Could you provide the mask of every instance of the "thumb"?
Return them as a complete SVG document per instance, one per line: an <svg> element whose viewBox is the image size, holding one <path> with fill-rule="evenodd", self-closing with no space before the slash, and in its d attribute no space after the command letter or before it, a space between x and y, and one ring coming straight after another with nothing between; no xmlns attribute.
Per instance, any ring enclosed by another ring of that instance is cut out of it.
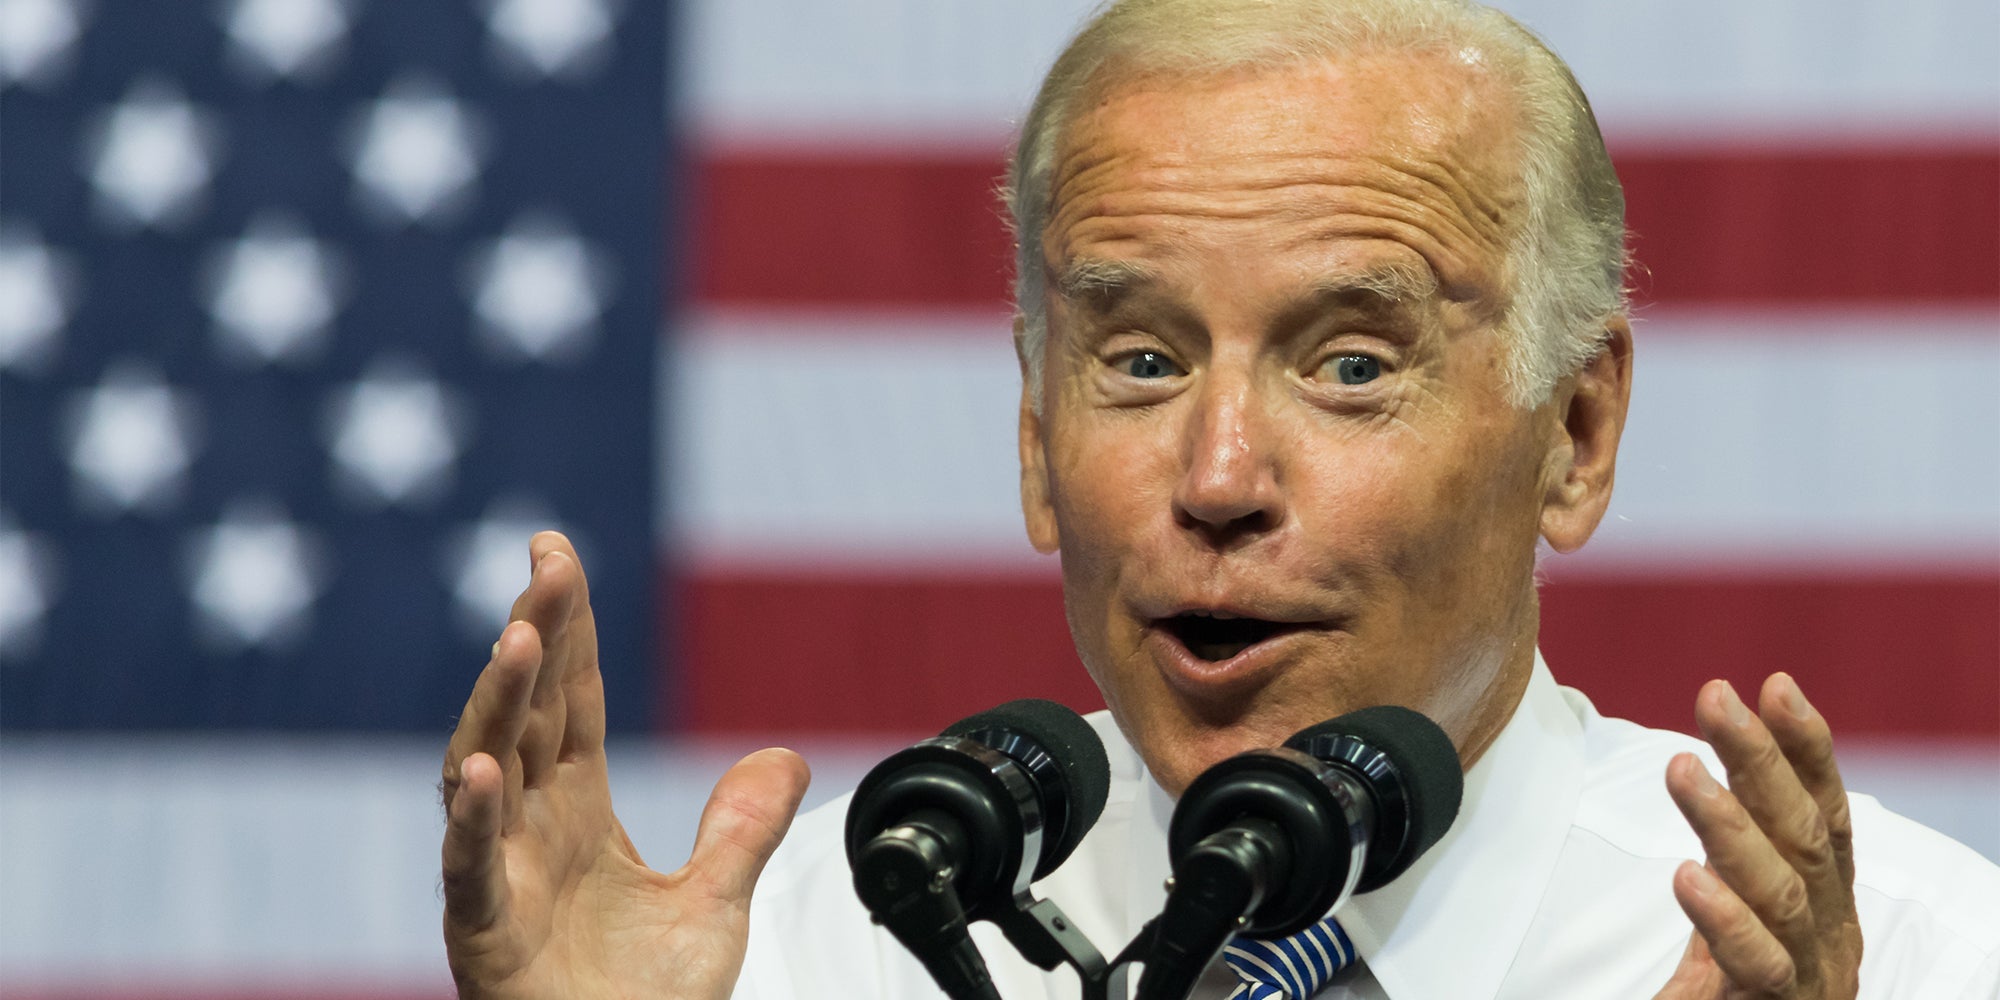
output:
<svg viewBox="0 0 2000 1000"><path fill-rule="evenodd" d="M810 781L810 771L804 759L791 750L774 748L757 751L740 760L719 779L703 811L688 865L722 897L747 903L757 879L787 831Z"/></svg>

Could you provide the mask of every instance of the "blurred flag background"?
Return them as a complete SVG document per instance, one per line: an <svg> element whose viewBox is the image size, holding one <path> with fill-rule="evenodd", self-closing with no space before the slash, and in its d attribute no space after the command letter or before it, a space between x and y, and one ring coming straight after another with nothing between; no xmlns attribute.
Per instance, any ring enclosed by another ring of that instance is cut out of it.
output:
<svg viewBox="0 0 2000 1000"><path fill-rule="evenodd" d="M435 775L446 733L527 570L526 537L542 525L570 530L589 570L602 638L619 810L655 865L676 866L709 783L735 753L769 739L803 744L818 771L814 801L839 793L884 749L1003 699L1035 694L1101 707L1067 642L1054 563L1027 550L1015 501L1017 375L1008 337L1008 241L993 193L1013 126L1047 63L1088 9L1083 0L698 0L668 7L642 0L0 0L0 995L40 1000L175 997L421 998L449 995L437 929ZM1699 682L1792 670L1835 724L1851 784L2000 858L2000 9L1985 1L1518 0L1503 4L1552 41L1592 95L1628 189L1640 317L1636 396L1611 517L1585 553L1548 562L1543 647L1557 675L1612 713L1685 729Z"/></svg>

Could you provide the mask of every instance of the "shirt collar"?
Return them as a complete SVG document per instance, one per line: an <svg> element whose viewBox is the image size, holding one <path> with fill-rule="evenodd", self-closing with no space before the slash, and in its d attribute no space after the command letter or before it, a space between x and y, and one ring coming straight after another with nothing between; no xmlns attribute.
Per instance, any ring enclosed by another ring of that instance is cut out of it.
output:
<svg viewBox="0 0 2000 1000"><path fill-rule="evenodd" d="M1538 652L1527 689L1509 722L1467 776L1460 812L1449 832L1409 870L1382 889L1352 898L1336 915L1379 985L1391 1000L1461 1000L1495 996L1521 945L1566 840L1581 789L1581 729ZM1164 839L1174 804L1154 782L1143 779L1130 828L1126 901L1129 927L1135 929L1160 911L1169 867Z"/></svg>
<svg viewBox="0 0 2000 1000"><path fill-rule="evenodd" d="M1447 834L1406 873L1385 887L1353 899L1337 915L1377 980L1391 1000L1455 1000L1495 996L1523 941L1565 843L1581 788L1581 729L1538 653L1526 692L1507 725L1466 777L1460 814Z"/></svg>

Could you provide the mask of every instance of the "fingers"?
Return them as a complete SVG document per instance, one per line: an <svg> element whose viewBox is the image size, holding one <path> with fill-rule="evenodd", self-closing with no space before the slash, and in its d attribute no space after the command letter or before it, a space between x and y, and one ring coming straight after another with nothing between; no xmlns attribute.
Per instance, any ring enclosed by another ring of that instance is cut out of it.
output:
<svg viewBox="0 0 2000 1000"><path fill-rule="evenodd" d="M1690 860L1677 869L1673 882L1675 896L1694 925L1700 948L1692 945L1670 985L1680 982L1691 996L1712 997L1721 993L1716 974L1740 990L1759 997L1793 997L1797 986L1797 966L1783 945L1771 934L1754 911L1713 872ZM1702 951L1713 961L1712 967L1698 960Z"/></svg>
<svg viewBox="0 0 2000 1000"><path fill-rule="evenodd" d="M538 563L543 556L558 552L562 560L554 565L554 583L568 591L567 617L555 630L560 637L560 655L554 678L562 693L562 735L557 748L557 759L569 759L577 754L601 752L605 729L605 716L594 617L586 574L571 542L559 532L549 531L538 533L531 541L531 551Z"/></svg>
<svg viewBox="0 0 2000 1000"><path fill-rule="evenodd" d="M534 712L524 736L521 757L530 784L536 783L557 761L601 750L605 726L601 679L597 659L596 635L585 575L571 543L561 533L546 531L537 534L529 543L533 569L529 586L514 605L514 618L534 624L542 644L542 658L531 701Z"/></svg>
<svg viewBox="0 0 2000 1000"><path fill-rule="evenodd" d="M1710 682L1697 699L1697 723L1727 768L1729 786L1756 824L1803 881L1807 904L1820 921L1830 923L1852 917L1851 872L1843 879L1825 801L1807 789L1805 778L1764 720L1754 716L1727 682ZM1798 690L1787 675L1774 675L1764 686L1771 695L1763 717L1791 736L1800 756L1819 773L1830 773L1833 787L1840 789L1825 720L1816 720L1817 732L1799 730L1814 723L1794 719L1783 692ZM1845 792L1841 788L1837 802L1839 822L1846 829Z"/></svg>
<svg viewBox="0 0 2000 1000"><path fill-rule="evenodd" d="M530 541L531 570L529 583L513 605L509 621L526 621L536 627L545 649L568 651L565 645L577 604L587 602L581 569L572 546L559 532L545 531L536 534ZM535 686L535 701L539 706L557 695L563 671L568 665L561 656L547 658Z"/></svg>
<svg viewBox="0 0 2000 1000"><path fill-rule="evenodd" d="M1832 864L1803 869L1819 940L1821 988L1832 996L1855 996L1859 988L1859 969L1864 947L1853 891L1855 876L1852 823L1847 794L1835 758L1829 723L1809 704L1795 679L1781 672L1766 679L1759 699L1760 715L1819 814Z"/></svg>
<svg viewBox="0 0 2000 1000"><path fill-rule="evenodd" d="M1759 699L1759 713L1807 793L1812 797L1825 824L1828 843L1833 856L1834 877L1813 886L1816 913L1841 912L1852 918L1852 887L1854 879L1851 820L1845 788L1835 760L1830 729L1825 719L1809 704L1795 680L1783 672L1767 678Z"/></svg>
<svg viewBox="0 0 2000 1000"><path fill-rule="evenodd" d="M462 783L462 764L471 754L484 753L497 762L513 761L529 717L530 692L541 660L540 646L532 627L522 623L511 623L494 646L493 655L477 679L449 743L443 769L443 791L448 812ZM511 777L518 780L518 766Z"/></svg>
<svg viewBox="0 0 2000 1000"><path fill-rule="evenodd" d="M1797 978L1806 986L1816 985L1819 969L1813 886L1836 878L1826 826L1816 801L1807 793L1769 731L1725 681L1705 684L1696 701L1696 723L1727 769L1728 791L1718 791L1704 768L1690 758L1693 797L1675 796L1705 846L1710 870L1721 878L1781 942L1797 967Z"/></svg>
<svg viewBox="0 0 2000 1000"><path fill-rule="evenodd" d="M587 594L581 569L566 538L555 532L541 532L530 541L532 568L529 583L513 605L512 618L493 648L493 656L475 684L447 750L441 786L448 809L459 784L461 763L471 753L487 753L500 765L506 790L503 817L510 823L521 807L519 789L540 785L566 746L601 751L604 726L601 684L597 674L594 628L587 611ZM565 696L566 672L580 676L579 698ZM575 666L580 661L588 663L587 670Z"/></svg>
<svg viewBox="0 0 2000 1000"><path fill-rule="evenodd" d="M464 759L459 789L447 809L447 823L442 855L442 880L448 933L469 934L486 930L501 918L505 897L505 873L500 847L502 824L503 777L497 760L481 751Z"/></svg>
<svg viewBox="0 0 2000 1000"><path fill-rule="evenodd" d="M554 764L567 718L560 681L570 657L569 627L580 569L564 550L544 551L536 558L528 586L514 603L513 622L529 625L537 642L536 665L529 701L530 713L517 751L526 785L535 787Z"/></svg>
<svg viewBox="0 0 2000 1000"><path fill-rule="evenodd" d="M788 749L765 749L743 758L719 779L701 817L689 866L718 896L747 904L754 884L786 832L811 779L805 760Z"/></svg>
<svg viewBox="0 0 2000 1000"><path fill-rule="evenodd" d="M1723 788L1692 754L1680 754L1668 765L1668 790L1702 842L1708 861L1707 869L1688 861L1675 875L1674 892L1719 967L1731 982L1762 995L1785 996L1818 968L1813 921L1802 880L1728 789Z"/></svg>
<svg viewBox="0 0 2000 1000"><path fill-rule="evenodd" d="M1834 760L1829 729L1786 674L1769 677L1759 698L1761 716L1752 713L1725 681L1706 684L1697 700L1696 722L1726 769L1728 788L1723 788L1692 754L1679 755L1668 767L1668 790L1705 847L1707 866L1686 865L1676 874L1675 891L1721 971L1738 987L1774 996L1817 995L1822 987L1847 982L1860 957L1860 938L1853 902L1851 836L1845 792Z"/></svg>

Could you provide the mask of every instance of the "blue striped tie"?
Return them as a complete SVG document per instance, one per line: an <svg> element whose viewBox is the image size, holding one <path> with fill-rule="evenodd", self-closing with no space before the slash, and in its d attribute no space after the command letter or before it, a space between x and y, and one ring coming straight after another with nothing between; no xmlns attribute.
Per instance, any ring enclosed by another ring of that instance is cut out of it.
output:
<svg viewBox="0 0 2000 1000"><path fill-rule="evenodd" d="M1306 1000L1321 990L1336 972L1355 961L1353 945L1339 925L1329 916L1296 935L1273 941L1239 937L1224 947L1224 960L1243 982L1227 1000Z"/></svg>

